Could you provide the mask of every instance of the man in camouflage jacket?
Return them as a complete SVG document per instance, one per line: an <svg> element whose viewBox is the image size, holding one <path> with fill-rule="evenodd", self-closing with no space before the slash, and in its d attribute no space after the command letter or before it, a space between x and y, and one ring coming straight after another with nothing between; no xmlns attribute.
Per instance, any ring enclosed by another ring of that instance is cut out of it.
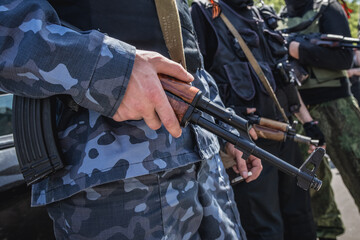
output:
<svg viewBox="0 0 360 240"><path fill-rule="evenodd" d="M218 155L220 147L217 137L203 129L194 125L181 129L157 77L157 73L167 74L186 82L191 82L213 101L221 104L214 81L203 69L201 56L198 49L186 1L176 0L180 18L188 73L178 64L169 60L169 55L165 46L153 1L78 1L71 3L63 1L15 0L0 0L0 90L18 95L34 98L42 98L58 95L69 95L81 108L76 112L62 105L57 116L57 132L64 158L65 167L49 177L34 185L32 191L32 206L47 205L50 217L54 220L55 236L59 239L148 239L245 239L228 180ZM238 163L238 170L248 182L256 179L261 170L260 160L251 156L247 164L241 159L242 153L226 142L225 147ZM59 16L63 19L85 31L77 32L60 25ZM253 176L247 176L248 169L253 172ZM212 121L211 116L204 116Z"/></svg>

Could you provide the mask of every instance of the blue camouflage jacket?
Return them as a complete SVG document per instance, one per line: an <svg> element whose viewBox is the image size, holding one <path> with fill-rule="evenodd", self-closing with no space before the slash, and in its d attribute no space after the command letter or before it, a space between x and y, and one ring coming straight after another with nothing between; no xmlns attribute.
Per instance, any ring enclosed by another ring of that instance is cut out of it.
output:
<svg viewBox="0 0 360 240"><path fill-rule="evenodd" d="M111 118L120 104L123 97L131 74L135 56L136 47L97 31L76 32L60 25L59 16L47 1L39 0L0 0L0 90L22 96L34 98L43 98L60 94L71 96L82 108L77 112L69 111L63 112L58 116L61 127L57 129L66 167L33 186L32 206L46 204L66 198L86 188L113 181L144 175L175 168L209 158L219 152L219 143L216 136L197 126L190 126L184 129L181 138L174 139L163 127L156 131L152 130L142 121L115 122ZM195 78L194 84L209 98L218 104L222 104L213 79L201 67L192 73ZM189 16L186 1L177 0L179 11L183 11L181 16Z"/></svg>

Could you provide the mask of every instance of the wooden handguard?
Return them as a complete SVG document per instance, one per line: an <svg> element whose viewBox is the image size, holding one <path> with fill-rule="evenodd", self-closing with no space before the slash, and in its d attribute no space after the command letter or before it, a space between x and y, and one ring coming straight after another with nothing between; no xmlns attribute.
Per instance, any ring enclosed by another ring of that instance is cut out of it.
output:
<svg viewBox="0 0 360 240"><path fill-rule="evenodd" d="M186 102L190 104L192 103L195 97L199 91L200 90L195 87L194 87L187 83L176 79L167 75L163 74L158 74L158 76L164 89L165 90L171 93L180 98Z"/></svg>
<svg viewBox="0 0 360 240"><path fill-rule="evenodd" d="M259 125L270 128L278 130L285 132L287 132L289 127L290 126L286 123L281 122L265 118L260 118Z"/></svg>
<svg viewBox="0 0 360 240"><path fill-rule="evenodd" d="M171 106L172 107L179 122L180 123L181 123L184 117L184 116L188 109L190 105L180 100L175 99L174 97L170 96L170 94L167 94L168 99Z"/></svg>
<svg viewBox="0 0 360 240"><path fill-rule="evenodd" d="M255 124L252 125L258 136L260 138L268 139L276 141L284 141L284 140L286 136L284 132L277 130L276 130L262 126Z"/></svg>

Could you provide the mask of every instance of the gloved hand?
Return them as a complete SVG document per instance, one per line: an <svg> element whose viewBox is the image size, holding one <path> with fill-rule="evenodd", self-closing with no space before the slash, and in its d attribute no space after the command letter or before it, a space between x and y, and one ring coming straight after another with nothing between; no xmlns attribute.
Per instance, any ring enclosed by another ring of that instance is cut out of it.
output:
<svg viewBox="0 0 360 240"><path fill-rule="evenodd" d="M312 122L307 122L303 124L303 127L307 136L313 138L311 139L315 139L319 140L319 146L321 146L325 145L325 137L324 135L318 126L318 122L316 121L310 121Z"/></svg>

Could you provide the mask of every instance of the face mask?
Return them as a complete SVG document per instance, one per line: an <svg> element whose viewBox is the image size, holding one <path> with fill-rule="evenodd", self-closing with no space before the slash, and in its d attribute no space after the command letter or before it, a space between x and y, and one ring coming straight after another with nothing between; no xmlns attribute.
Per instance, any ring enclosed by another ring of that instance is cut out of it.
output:
<svg viewBox="0 0 360 240"><path fill-rule="evenodd" d="M313 0L285 0L286 5L287 9L287 14L288 12L289 16L295 16L299 17L303 15L308 9L308 6L313 3Z"/></svg>
<svg viewBox="0 0 360 240"><path fill-rule="evenodd" d="M253 0L223 0L223 1L234 9L240 9L244 8L248 6L252 6L253 4Z"/></svg>

